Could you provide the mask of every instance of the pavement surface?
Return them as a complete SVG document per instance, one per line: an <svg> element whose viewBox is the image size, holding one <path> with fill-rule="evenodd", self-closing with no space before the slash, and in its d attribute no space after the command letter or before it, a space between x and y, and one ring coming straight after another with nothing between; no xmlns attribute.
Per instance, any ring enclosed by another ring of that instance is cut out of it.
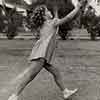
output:
<svg viewBox="0 0 100 100"><path fill-rule="evenodd" d="M54 64L57 68L58 67L61 72L65 86L69 88L70 89L79 88L79 90L76 95L69 99L71 100L100 100L100 40L96 41L84 40L65 40L67 41L58 40L58 44L56 50L56 54ZM29 62L28 64L27 59L35 42L34 40L0 40L0 100L7 100L8 97L14 92L15 88L18 83L11 85L11 82L13 82L19 74L25 70L29 65ZM50 73L48 73L44 68L38 75L35 79L35 80L30 83L24 90L21 94L19 98L19 100L63 100L62 97L61 92L54 82L52 77Z"/></svg>

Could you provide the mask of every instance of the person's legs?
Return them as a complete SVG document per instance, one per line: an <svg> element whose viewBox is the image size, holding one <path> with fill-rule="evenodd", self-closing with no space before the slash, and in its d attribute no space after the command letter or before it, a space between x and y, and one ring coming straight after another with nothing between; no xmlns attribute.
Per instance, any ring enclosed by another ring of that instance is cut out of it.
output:
<svg viewBox="0 0 100 100"><path fill-rule="evenodd" d="M46 63L44 67L45 69L53 75L54 79L54 80L59 88L60 88L61 91L64 91L65 87L64 88L64 83L63 83L61 75L59 69L58 69L50 64Z"/></svg>
<svg viewBox="0 0 100 100"><path fill-rule="evenodd" d="M17 100L18 98L18 97L23 90L27 85L27 84L31 82L41 70L42 69L45 62L45 60L43 59L37 59L39 60L32 61L31 65L29 65L31 66L27 68L24 72L17 76L17 78L15 80L16 82L20 80L20 83L18 83L17 87L14 94L10 96L8 100Z"/></svg>
<svg viewBox="0 0 100 100"><path fill-rule="evenodd" d="M71 96L75 93L76 93L77 89L71 90L70 90L66 88L65 87L63 82L62 79L60 72L58 69L50 64L46 63L44 67L46 70L52 74L57 85L61 90L63 92L64 98L65 99L69 98Z"/></svg>

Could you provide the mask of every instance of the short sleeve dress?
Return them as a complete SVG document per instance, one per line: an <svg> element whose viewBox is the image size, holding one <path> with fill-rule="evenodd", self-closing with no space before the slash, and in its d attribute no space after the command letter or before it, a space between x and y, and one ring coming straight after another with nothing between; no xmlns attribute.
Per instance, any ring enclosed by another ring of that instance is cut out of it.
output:
<svg viewBox="0 0 100 100"><path fill-rule="evenodd" d="M47 21L46 21L40 31L40 38L35 44L32 49L32 51L29 58L30 61L40 58L44 58L47 62L48 63L52 64L54 62L52 62L54 58L54 54L56 46L56 34L58 33L58 29L56 25L55 27L55 21L56 23L55 19Z"/></svg>

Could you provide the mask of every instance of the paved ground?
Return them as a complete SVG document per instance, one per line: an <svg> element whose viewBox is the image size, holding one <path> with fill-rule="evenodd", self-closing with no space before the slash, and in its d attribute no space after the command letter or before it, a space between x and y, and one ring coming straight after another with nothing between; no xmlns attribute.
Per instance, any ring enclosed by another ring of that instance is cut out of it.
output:
<svg viewBox="0 0 100 100"><path fill-rule="evenodd" d="M54 63L55 66L59 68L62 73L64 82L66 86L67 87L71 89L75 88L79 88L79 89L78 93L74 96L73 95L72 100L100 100L100 41L95 41L85 40L87 41L81 40L69 40L65 41L59 40L56 52L56 57ZM32 46L34 43L34 41L30 40L0 40L0 100L7 100L8 96L14 91L14 86L10 86L10 82L15 79L16 76L28 67L27 58L31 51ZM47 71L43 70L39 73L39 74L35 79L35 80L30 83L23 92L20 97L19 100L63 100L59 89L55 84L52 78L52 77ZM9 91L5 90L8 89Z"/></svg>

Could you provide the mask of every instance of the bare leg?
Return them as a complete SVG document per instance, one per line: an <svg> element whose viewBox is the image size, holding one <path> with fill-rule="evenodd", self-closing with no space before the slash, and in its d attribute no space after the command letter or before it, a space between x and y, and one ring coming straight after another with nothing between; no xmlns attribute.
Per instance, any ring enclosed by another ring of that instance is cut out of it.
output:
<svg viewBox="0 0 100 100"><path fill-rule="evenodd" d="M60 89L62 91L64 91L65 87L64 88L64 83L63 83L61 75L59 70L55 67L50 64L46 63L44 67L46 70L52 74L57 85Z"/></svg>
<svg viewBox="0 0 100 100"><path fill-rule="evenodd" d="M64 83L63 83L61 75L58 69L53 66L50 64L46 63L44 67L46 70L52 74L57 85L61 90L63 92L64 98L65 99L69 98L69 97L75 93L76 93L77 89L72 90L68 90L68 89L64 87Z"/></svg>
<svg viewBox="0 0 100 100"><path fill-rule="evenodd" d="M18 81L21 80L21 82L18 85L16 89L14 95L12 95L8 100L18 100L16 99L16 96L19 96L21 92L23 91L24 88L27 86L28 83L30 83L36 76L41 70L42 69L45 61L44 59L39 59L40 60L32 61L32 63L31 64L30 67L28 67L27 69L16 78ZM15 98L14 97L15 97ZM14 99L13 98L14 98Z"/></svg>

